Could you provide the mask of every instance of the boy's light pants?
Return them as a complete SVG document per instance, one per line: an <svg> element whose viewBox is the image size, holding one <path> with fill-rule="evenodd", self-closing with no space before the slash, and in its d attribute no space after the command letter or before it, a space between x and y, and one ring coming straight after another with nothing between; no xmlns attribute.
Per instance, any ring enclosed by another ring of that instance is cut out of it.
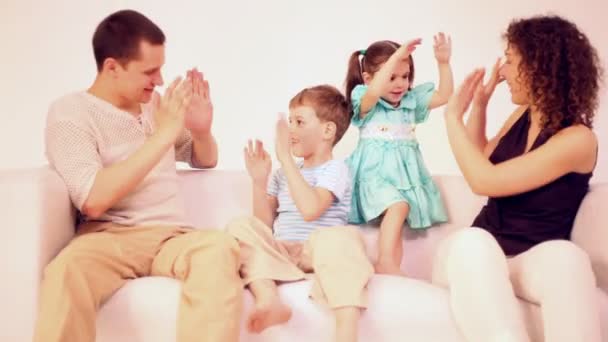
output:
<svg viewBox="0 0 608 342"><path fill-rule="evenodd" d="M306 273L314 272L311 296L314 300L327 304L332 309L347 306L366 307L367 284L374 272L373 268L366 254L362 237L356 227L323 227L314 231L307 242L298 242L278 241L273 238L271 229L258 219L252 217L234 220L227 227L227 231L238 240L241 250L242 267L240 271L245 285L257 280L264 279L279 281L294 281L306 278Z"/></svg>

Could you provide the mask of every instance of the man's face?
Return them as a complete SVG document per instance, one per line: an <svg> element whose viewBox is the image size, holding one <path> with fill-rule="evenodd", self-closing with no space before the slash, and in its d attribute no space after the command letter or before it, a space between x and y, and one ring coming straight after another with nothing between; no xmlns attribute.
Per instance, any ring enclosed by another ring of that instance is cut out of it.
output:
<svg viewBox="0 0 608 342"><path fill-rule="evenodd" d="M138 56L123 65L118 64L115 70L114 77L116 84L116 89L121 97L130 102L137 103L146 103L150 101L153 93L156 86L163 86L163 79L161 73L161 68L164 63L164 45L153 45L145 41L141 41L140 43Z"/></svg>

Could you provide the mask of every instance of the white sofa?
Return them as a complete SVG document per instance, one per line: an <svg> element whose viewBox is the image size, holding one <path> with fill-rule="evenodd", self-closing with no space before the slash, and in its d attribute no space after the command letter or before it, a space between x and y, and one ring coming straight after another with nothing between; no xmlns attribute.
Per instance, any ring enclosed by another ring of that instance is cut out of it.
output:
<svg viewBox="0 0 608 342"><path fill-rule="evenodd" d="M47 167L0 172L0 212L4 222L0 250L1 269L3 278L0 284L0 341L30 341L35 318L40 276L45 265L68 243L74 232L74 214L65 188L60 178ZM439 242L451 231L469 225L485 199L474 195L460 176L436 176L436 180L443 193L450 215L450 223L419 233L406 231L404 238L405 253L403 268L413 279L375 275L370 284L370 306L361 319L360 341L439 341L464 341L451 317L447 291L429 284L432 257ZM180 285L176 280L159 277L149 277L132 281L120 290L102 307L97 320L97 342L161 342L174 341L177 304ZM232 218L250 213L250 183L245 171L197 170L184 170L179 173L190 219L199 228L221 228ZM608 184L594 184L583 203L575 224L573 239L591 255L598 281L597 297L601 307L603 341L608 342L608 211L605 203L608 199ZM288 324L268 329L260 335L249 334L242 328L241 341L320 341L330 341L333 322L329 311L308 300L309 282L303 281L280 286L280 292L285 302L293 307L294 315ZM528 320L528 328L536 341L543 341L538 306L521 301L521 306ZM368 245L370 257L375 258L376 228L362 228ZM244 317L251 308L252 298L247 292Z"/></svg>

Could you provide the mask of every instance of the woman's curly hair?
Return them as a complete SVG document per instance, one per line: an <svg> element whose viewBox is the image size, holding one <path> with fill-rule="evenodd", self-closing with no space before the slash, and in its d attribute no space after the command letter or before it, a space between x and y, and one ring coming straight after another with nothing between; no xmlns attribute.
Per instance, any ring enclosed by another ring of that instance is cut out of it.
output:
<svg viewBox="0 0 608 342"><path fill-rule="evenodd" d="M519 67L519 73L528 83L532 104L538 108L544 115L542 123L543 127L555 132L572 125L579 124L592 128L594 115L598 106L598 94L603 74L597 52L588 39L573 23L558 16L539 16L530 18L514 20L510 23L504 36L508 44L519 52L522 58Z"/></svg>

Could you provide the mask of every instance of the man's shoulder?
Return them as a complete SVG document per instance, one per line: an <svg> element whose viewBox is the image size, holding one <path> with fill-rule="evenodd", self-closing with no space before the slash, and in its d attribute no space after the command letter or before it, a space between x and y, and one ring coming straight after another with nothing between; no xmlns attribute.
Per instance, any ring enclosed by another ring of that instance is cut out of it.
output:
<svg viewBox="0 0 608 342"><path fill-rule="evenodd" d="M88 121L91 114L105 111L104 107L96 103L92 95L89 94L84 91L77 91L62 96L54 100L49 107L47 118L48 123L56 122L60 121L63 122L67 121L75 123L83 123Z"/></svg>
<svg viewBox="0 0 608 342"><path fill-rule="evenodd" d="M77 120L87 112L86 108L88 105L84 92L74 92L62 96L54 100L49 107L48 118L49 122L56 121L70 121Z"/></svg>

